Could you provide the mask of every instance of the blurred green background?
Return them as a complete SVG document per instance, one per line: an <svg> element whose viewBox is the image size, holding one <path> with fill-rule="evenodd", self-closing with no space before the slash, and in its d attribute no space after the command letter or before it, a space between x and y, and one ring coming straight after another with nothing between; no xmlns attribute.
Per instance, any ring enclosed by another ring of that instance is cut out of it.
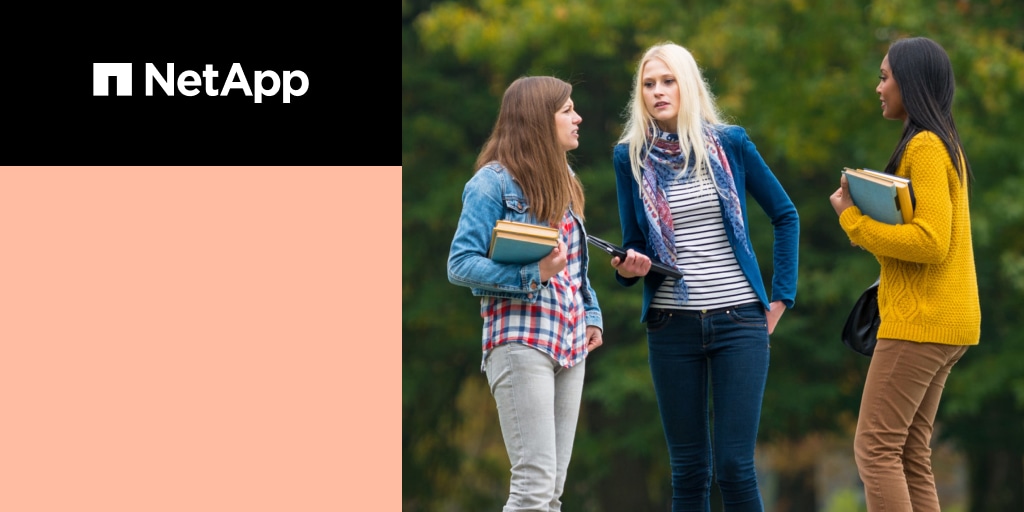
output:
<svg viewBox="0 0 1024 512"><path fill-rule="evenodd" d="M843 166L883 168L898 138L901 124L883 119L876 89L879 65L891 40L904 36L929 36L947 48L957 74L955 117L976 177L971 203L974 245L983 314L982 339L951 372L938 418L934 463L943 510L967 512L1024 511L1024 343L1020 307L1024 302L1024 151L1024 3L1019 0L524 0L402 1L402 86L403 246L402 459L403 511L499 511L507 495L508 466L493 403L480 370L480 301L446 280L446 258L460 210L462 187L474 172L473 163L494 122L504 88L519 75L553 75L574 83L573 99L581 116L580 146L569 158L587 190L587 230L612 241L620 241L611 153L622 126L636 61L647 46L669 39L692 50L730 122L744 126L797 205L802 221L799 287L795 308L787 312L772 337L772 357L759 438L758 465L767 511L864 511L863 494L852 458L852 434L868 360L844 348L837 336L850 306L879 269L871 254L850 247L828 201ZM646 360L646 338L639 319L640 287L623 288L614 281L612 268L599 261L590 271L605 317L605 345L588 360L583 406L564 499L565 512L668 511L670 496L668 460ZM752 201L750 228L765 273L771 270L771 229Z"/></svg>

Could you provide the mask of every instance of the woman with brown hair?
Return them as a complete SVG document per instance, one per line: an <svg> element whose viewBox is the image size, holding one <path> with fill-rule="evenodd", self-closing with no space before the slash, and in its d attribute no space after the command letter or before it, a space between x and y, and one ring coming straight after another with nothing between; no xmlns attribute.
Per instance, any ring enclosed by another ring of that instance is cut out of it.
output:
<svg viewBox="0 0 1024 512"><path fill-rule="evenodd" d="M506 90L494 129L477 160L477 171L464 187L462 209L448 259L448 278L454 284L469 287L475 296L480 296L483 322L481 369L486 375L498 412L500 425L511 465L510 493L504 511L559 511L577 423L587 354L602 344L602 318L595 293L588 280L588 253L583 221L584 196L582 186L567 162L566 153L578 146L580 117L576 112L571 96L571 85L557 78L540 76L516 79ZM488 257L492 229L500 219L554 227L560 231L558 246L540 260L522 265L498 263Z"/></svg>

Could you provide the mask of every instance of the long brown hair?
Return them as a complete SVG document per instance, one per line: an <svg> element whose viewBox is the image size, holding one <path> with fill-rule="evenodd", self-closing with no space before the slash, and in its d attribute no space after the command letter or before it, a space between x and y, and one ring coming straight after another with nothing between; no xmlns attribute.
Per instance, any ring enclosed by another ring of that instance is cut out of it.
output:
<svg viewBox="0 0 1024 512"><path fill-rule="evenodd" d="M570 97L573 86L562 80L547 76L517 78L505 91L496 123L476 162L477 170L493 160L501 163L521 187L534 217L556 227L569 206L582 220L584 211L584 196L581 183L570 170L565 151L560 147L555 127L555 115Z"/></svg>

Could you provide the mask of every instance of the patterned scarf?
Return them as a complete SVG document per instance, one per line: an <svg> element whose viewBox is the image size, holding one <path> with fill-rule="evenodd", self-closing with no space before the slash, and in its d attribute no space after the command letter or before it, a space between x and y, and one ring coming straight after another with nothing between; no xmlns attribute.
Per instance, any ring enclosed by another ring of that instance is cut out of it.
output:
<svg viewBox="0 0 1024 512"><path fill-rule="evenodd" d="M648 244L660 261L674 267L677 261L674 222L666 194L667 187L674 182L687 177L694 171L695 155L691 153L685 166L677 134L657 130L649 134L650 150L642 164L641 195L650 226ZM723 215L726 222L730 223L738 240L748 255L751 251L744 227L742 208L737 192L730 165L720 141L713 127L706 124L704 130L707 151L711 167L711 175L722 199ZM681 278L676 282L673 292L677 300L684 302L688 300L688 291L685 280Z"/></svg>

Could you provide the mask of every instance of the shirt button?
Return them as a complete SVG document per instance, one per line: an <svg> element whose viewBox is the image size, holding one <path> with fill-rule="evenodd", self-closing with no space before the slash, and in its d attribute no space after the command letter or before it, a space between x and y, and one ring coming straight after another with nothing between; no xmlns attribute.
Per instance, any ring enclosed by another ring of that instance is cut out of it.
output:
<svg viewBox="0 0 1024 512"><path fill-rule="evenodd" d="M533 298L533 294L531 293L527 295L527 298L531 299Z"/></svg>
<svg viewBox="0 0 1024 512"><path fill-rule="evenodd" d="M536 290L537 288L537 283L535 282L531 282L530 285L531 290Z"/></svg>

